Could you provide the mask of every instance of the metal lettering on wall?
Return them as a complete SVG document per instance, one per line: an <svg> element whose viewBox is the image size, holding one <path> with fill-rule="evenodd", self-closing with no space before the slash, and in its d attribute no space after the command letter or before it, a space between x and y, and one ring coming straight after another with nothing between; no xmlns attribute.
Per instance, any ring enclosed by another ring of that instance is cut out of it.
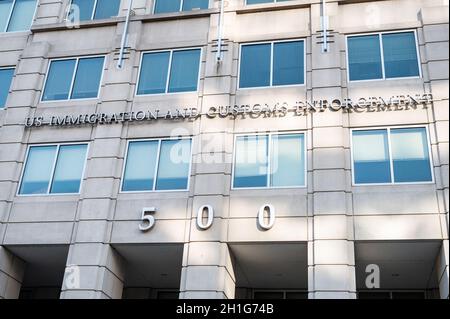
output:
<svg viewBox="0 0 450 319"><path fill-rule="evenodd" d="M25 122L25 127L57 126L55 127L106 124L115 124L127 122L138 122L162 120L195 120L201 117L212 118L228 118L232 119L243 118L257 118L284 117L290 114L294 116L304 116L328 111L332 112L359 113L385 112L415 110L419 108L427 108L433 101L433 94L424 93L412 95L399 95L388 98L376 97L362 97L355 100L349 99L336 99L328 100L324 99L311 101L299 101L295 103L279 102L271 104L263 103L257 103L252 105L212 106L206 112L202 113L195 107L179 108L163 112L157 108L145 111L114 113L110 114L100 113L69 115L60 116L54 115L48 117L40 116L26 117Z"/></svg>

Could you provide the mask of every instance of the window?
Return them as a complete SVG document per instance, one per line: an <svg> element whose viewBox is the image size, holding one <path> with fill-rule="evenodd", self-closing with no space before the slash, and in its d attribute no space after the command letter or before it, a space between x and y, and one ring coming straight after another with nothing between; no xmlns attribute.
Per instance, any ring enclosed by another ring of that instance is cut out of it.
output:
<svg viewBox="0 0 450 319"><path fill-rule="evenodd" d="M80 99L97 98L104 66L104 57L89 57L85 58L58 60L51 61L47 76L44 92L42 97L42 101L50 101L65 100Z"/></svg>
<svg viewBox="0 0 450 319"><path fill-rule="evenodd" d="M136 141L129 142L128 147L124 171L124 175L121 188L124 192L139 191L183 190L187 190L190 171L191 151L191 139L169 139L167 140L158 140Z"/></svg>
<svg viewBox="0 0 450 319"><path fill-rule="evenodd" d="M69 14L69 19L72 21L81 21L90 20L107 19L118 15L119 10L120 6L120 0L72 0L70 9Z"/></svg>
<svg viewBox="0 0 450 319"><path fill-rule="evenodd" d="M432 182L432 171L427 132L424 127L411 127L409 128L394 128L370 130L355 130L352 132L354 184L373 184L406 183Z"/></svg>
<svg viewBox="0 0 450 319"><path fill-rule="evenodd" d="M87 150L87 144L69 144L67 145L58 145L32 146L29 148L26 162L19 190L20 195L66 194L79 193L81 182L86 160Z"/></svg>
<svg viewBox="0 0 450 319"><path fill-rule="evenodd" d="M273 3L290 1L292 0L246 0L246 3L247 5L256 4L269 3Z"/></svg>
<svg viewBox="0 0 450 319"><path fill-rule="evenodd" d="M207 9L209 5L209 0L155 0L154 13L166 13L182 11L189 11L194 10Z"/></svg>
<svg viewBox="0 0 450 319"><path fill-rule="evenodd" d="M0 109L4 108L6 104L6 100L8 95L12 80L14 73L14 69L12 68L0 68Z"/></svg>
<svg viewBox="0 0 450 319"><path fill-rule="evenodd" d="M255 135L237 136L235 146L235 158L234 169L233 188L254 188L277 187L301 187L306 185L305 139L303 134L281 134Z"/></svg>
<svg viewBox="0 0 450 319"><path fill-rule="evenodd" d="M304 84L305 72L304 40L298 41L275 42L269 43L247 44L241 46L239 85L240 88L264 87L274 86L299 85Z"/></svg>
<svg viewBox="0 0 450 319"><path fill-rule="evenodd" d="M420 77L420 70L418 54L416 43L416 35L414 31L408 32L385 33L377 34L351 36L347 38L348 49L348 57L349 79L351 81L386 79L410 77Z"/></svg>
<svg viewBox="0 0 450 319"><path fill-rule="evenodd" d="M37 0L0 0L0 32L9 32L26 31L30 29L35 12Z"/></svg>
<svg viewBox="0 0 450 319"><path fill-rule="evenodd" d="M143 54L137 90L137 95L158 94L166 93L189 92L197 91L199 76L199 67L200 63L201 49L189 49L187 50L180 50L156 52L152 52Z"/></svg>

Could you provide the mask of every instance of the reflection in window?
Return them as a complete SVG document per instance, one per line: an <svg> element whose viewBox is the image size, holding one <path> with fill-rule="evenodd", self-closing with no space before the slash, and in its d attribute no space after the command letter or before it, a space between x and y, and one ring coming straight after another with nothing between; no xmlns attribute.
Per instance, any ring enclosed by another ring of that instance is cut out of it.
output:
<svg viewBox="0 0 450 319"><path fill-rule="evenodd" d="M201 49L190 49L188 50L182 50L145 53L142 58L140 74L138 84L137 95L186 92L192 92L196 91L198 86L200 59Z"/></svg>
<svg viewBox="0 0 450 319"><path fill-rule="evenodd" d="M83 171L86 159L87 144L81 144L79 145L70 145L34 146L30 147L27 158L24 171L19 190L19 194L24 195L51 194L63 194L78 193L80 188Z"/></svg>
<svg viewBox="0 0 450 319"><path fill-rule="evenodd" d="M36 8L37 0L0 0L0 32L9 32L26 31L30 29L35 12Z"/></svg>
<svg viewBox="0 0 450 319"><path fill-rule="evenodd" d="M14 69L12 68L3 68L5 69L0 68L0 109L4 108L6 104L6 102L11 85L12 80L14 73Z"/></svg>
<svg viewBox="0 0 450 319"><path fill-rule="evenodd" d="M122 186L122 191L143 191L166 190L186 190L188 186L191 156L191 139L180 139L178 140L133 141L129 143Z"/></svg>
<svg viewBox="0 0 450 319"><path fill-rule="evenodd" d="M236 138L235 156L233 188L239 188L283 187L300 187L306 185L306 167L304 134L284 134L274 135L258 135L240 136Z"/></svg>
<svg viewBox="0 0 450 319"><path fill-rule="evenodd" d="M47 101L78 99L96 98L100 87L100 83L103 71L104 57L88 57L88 58L57 60L51 61L47 77L42 100Z"/></svg>
<svg viewBox="0 0 450 319"><path fill-rule="evenodd" d="M354 182L357 184L397 183L414 182L432 182L431 160L429 154L429 150L426 129L422 127L417 128L406 128L374 130L361 130L353 131L353 152Z"/></svg>
<svg viewBox="0 0 450 319"><path fill-rule="evenodd" d="M420 76L419 64L415 33L413 32L397 32L393 33L384 33L371 35L349 36L347 40L348 52L349 81L399 78L404 77L415 77Z"/></svg>

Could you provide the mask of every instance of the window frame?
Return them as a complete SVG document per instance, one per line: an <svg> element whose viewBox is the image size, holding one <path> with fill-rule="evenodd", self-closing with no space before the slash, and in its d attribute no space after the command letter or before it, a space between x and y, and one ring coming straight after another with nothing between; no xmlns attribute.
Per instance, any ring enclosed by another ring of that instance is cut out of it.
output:
<svg viewBox="0 0 450 319"><path fill-rule="evenodd" d="M185 12L193 12L191 11L197 12L202 10L206 10L210 9L211 2L212 1L208 0L208 8L204 9L197 10L183 11L183 7L184 3L185 0L181 0L180 3L180 7L178 11L169 12L163 13L157 13L156 10L156 5L158 0L153 0L152 10L151 12L156 15L161 14L171 14Z"/></svg>
<svg viewBox="0 0 450 319"><path fill-rule="evenodd" d="M37 9L39 5L39 0L36 0L35 8L34 11L30 26L30 29L26 30L16 31L7 31L9 27L14 9L16 4L17 0L13 0L13 3L10 10L4 30L0 30L0 34L10 34L19 33L30 32L31 28L32 27L36 17L37 11Z"/></svg>
<svg viewBox="0 0 450 319"><path fill-rule="evenodd" d="M406 30L384 31L364 33L348 34L345 37L346 63L346 68L347 82L350 83L381 81L403 80L408 79L422 79L423 75L419 47L417 31L416 29L408 29ZM383 33L384 34L407 33L410 32L414 32L415 44L416 52L419 75L415 76L397 77L386 78L384 55L384 49L382 37ZM361 36L369 36L371 35L377 35L379 40L381 60L382 74L382 78L373 79L357 80L350 80L350 66L349 55L348 42L349 38Z"/></svg>
<svg viewBox="0 0 450 319"><path fill-rule="evenodd" d="M8 99L9 95L9 93L13 84L13 80L15 76L16 67L14 66L6 66L4 67L0 66L0 70L14 70L10 85L8 89L7 99L5 101L5 105L2 107L0 104L0 111L3 110L5 110L7 107L6 103Z"/></svg>
<svg viewBox="0 0 450 319"><path fill-rule="evenodd" d="M308 184L308 162L307 131L301 131L297 130L295 131L272 132L250 133L243 133L235 134L233 144L233 160L232 164L231 181L231 191L248 190L259 190L282 189L306 189ZM279 136L288 135L303 135L304 141L304 172L305 176L304 181L304 185L296 186L270 186L271 167L272 157L271 150L272 152L272 136L275 135ZM236 158L237 154L236 150L237 142L238 138L244 136L268 136L268 143L267 150L268 154L267 163L267 169L266 186L262 187L235 187L234 182L235 182Z"/></svg>
<svg viewBox="0 0 450 319"><path fill-rule="evenodd" d="M96 13L98 2L98 0L94 0L94 4L91 16L89 20L82 20L79 22L88 21L104 20L106 19L94 19ZM68 19L70 14L70 9L73 3L73 0L70 0L69 3L69 10L67 10L66 19ZM120 2L119 5L119 9L118 14L116 17L119 15L120 11Z"/></svg>
<svg viewBox="0 0 450 319"><path fill-rule="evenodd" d="M63 102L82 101L86 101L99 99L101 95L102 86L105 70L107 59L107 55L100 54L98 55L94 55L74 57L69 57L57 58L49 59L43 85L40 99L38 103L52 103ZM102 73L100 77L98 92L96 97L89 98L73 99L71 97L73 93L74 83L75 85L75 80L78 69L79 61L81 59L98 58L103 57L104 59L102 69ZM51 100L43 100L49 74L50 69L52 62L57 61L68 61L71 60L76 60L75 63L74 71L72 75L71 81L70 88L67 99Z"/></svg>
<svg viewBox="0 0 450 319"><path fill-rule="evenodd" d="M183 136L179 137L163 137L157 138L135 139L131 139L127 141L123 164L122 167L121 178L119 190L119 194L129 194L152 193L157 193L180 192L188 192L190 189L191 178L193 157L193 136ZM191 140L191 147L189 156L190 160L189 166L188 179L186 189L162 190L157 190L156 188L158 173L158 169L160 165L160 161L161 147L163 141L174 141L183 140ZM126 191L123 190L123 185L125 178L125 174L128 158L129 144L135 142L150 142L153 141L158 141L158 148L155 166L155 170L152 190Z"/></svg>
<svg viewBox="0 0 450 319"><path fill-rule="evenodd" d="M27 146L25 158L23 164L17 189L16 194L17 197L37 197L60 196L75 196L80 195L83 188L83 183L85 176L87 165L87 161L89 157L90 143L88 142L71 142L69 143L53 143L31 144ZM86 145L86 152L81 176L79 189L77 193L50 193L51 188L54 180L57 163L61 146L69 146L71 145ZM48 147L51 146L57 146L54 159L52 165L51 177L49 181L49 185L45 194L20 194L20 190L23 182L23 178L28 162L31 147Z"/></svg>
<svg viewBox="0 0 450 319"><path fill-rule="evenodd" d="M307 73L306 60L306 38L296 38L294 39L289 39L277 40L254 42L247 42L239 44L239 61L238 65L237 86L237 91L244 90L267 89L276 88L301 87L306 86L306 77ZM274 56L274 45L277 43L288 43L290 42L303 42L303 69L304 67L303 76L303 84L273 85L273 78ZM242 46L258 45L259 44L271 44L271 49L270 72L270 86L246 87L240 87L241 69L242 55Z"/></svg>
<svg viewBox="0 0 450 319"><path fill-rule="evenodd" d="M431 140L429 132L429 128L427 124L422 125L408 125L386 126L379 126L364 128L354 128L350 129L350 149L351 165L352 187L383 186L413 185L435 184L435 176L433 160L432 153L432 147ZM392 151L391 134L391 130L400 129L407 129L409 128L421 128L425 129L426 134L426 138L428 149L429 162L431 175L431 181L409 182L395 182L395 178L393 163ZM355 131L372 131L375 130L387 130L387 138L389 154L390 172L391 183L356 183L355 180L354 154L353 133Z"/></svg>
<svg viewBox="0 0 450 319"><path fill-rule="evenodd" d="M164 49L157 50L142 51L138 70L138 74L137 79L134 95L136 97L140 97L159 96L166 95L189 94L198 93L200 85L201 77L203 51L203 47L190 47L186 48ZM177 92L168 92L171 77L172 63L173 53L177 51L188 51L191 50L200 50L198 77L196 84L197 88L195 91ZM170 53L169 57L169 61L167 71L167 77L166 81L165 92L161 93L147 94L138 94L139 86L141 79L141 75L142 67L144 59L144 55L150 53L162 53L164 52L168 52Z"/></svg>

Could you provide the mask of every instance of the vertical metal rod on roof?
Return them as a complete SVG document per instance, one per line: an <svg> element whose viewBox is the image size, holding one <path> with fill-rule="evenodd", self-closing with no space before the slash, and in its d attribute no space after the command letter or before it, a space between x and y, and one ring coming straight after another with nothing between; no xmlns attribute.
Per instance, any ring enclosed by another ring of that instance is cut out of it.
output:
<svg viewBox="0 0 450 319"><path fill-rule="evenodd" d="M122 68L123 64L123 62L124 52L128 36L128 32L130 17L131 16L133 0L129 0L129 5L127 13L127 16L125 24L123 33L122 38L119 56L117 67L118 69Z"/></svg>
<svg viewBox="0 0 450 319"><path fill-rule="evenodd" d="M223 34L222 36L223 29L224 9L224 1L226 0L221 0L220 8L220 12L218 24L217 47L216 59L217 63L220 63L223 59L222 47L223 41Z"/></svg>
<svg viewBox="0 0 450 319"><path fill-rule="evenodd" d="M323 36L322 51L323 53L328 52L328 18L326 8L327 5L326 0L322 0L322 24Z"/></svg>

